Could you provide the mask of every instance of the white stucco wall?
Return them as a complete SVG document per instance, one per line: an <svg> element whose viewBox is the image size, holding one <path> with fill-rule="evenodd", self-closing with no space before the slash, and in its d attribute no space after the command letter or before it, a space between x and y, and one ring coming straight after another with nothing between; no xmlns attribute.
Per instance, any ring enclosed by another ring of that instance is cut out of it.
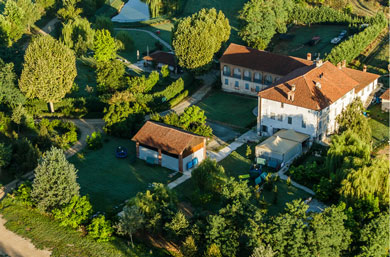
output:
<svg viewBox="0 0 390 257"><path fill-rule="evenodd" d="M269 86L258 83L253 82L240 79L228 76L224 76L222 71L221 76L222 88L224 91L236 93L244 94L252 96L257 96L256 86L257 87L258 85L260 91L268 87L270 87ZM236 81L237 81L239 85L238 89L235 85ZM228 80L228 84L227 86L225 82L226 78ZM246 89L246 84L248 84L249 88L250 89Z"/></svg>
<svg viewBox="0 0 390 257"><path fill-rule="evenodd" d="M158 164L158 152L141 146L139 146L139 158L146 161L147 157L153 157L155 160L155 164Z"/></svg>
<svg viewBox="0 0 390 257"><path fill-rule="evenodd" d="M172 156L162 154L161 165L163 167L165 167L172 170L179 171L179 162L178 158L170 157Z"/></svg>
<svg viewBox="0 0 390 257"><path fill-rule="evenodd" d="M187 163L191 161L195 158L198 158L198 165L207 157L205 156L204 155L204 148L199 149L199 150L184 158L183 159L183 171L187 171Z"/></svg>
<svg viewBox="0 0 390 257"><path fill-rule="evenodd" d="M384 111L389 112L390 108L390 101L388 100L382 100L381 110L382 109Z"/></svg>
<svg viewBox="0 0 390 257"><path fill-rule="evenodd" d="M375 80L375 81L371 83L364 88L355 95L358 97L360 97L364 105L365 101L366 102L370 95L375 89L378 85L377 80Z"/></svg>

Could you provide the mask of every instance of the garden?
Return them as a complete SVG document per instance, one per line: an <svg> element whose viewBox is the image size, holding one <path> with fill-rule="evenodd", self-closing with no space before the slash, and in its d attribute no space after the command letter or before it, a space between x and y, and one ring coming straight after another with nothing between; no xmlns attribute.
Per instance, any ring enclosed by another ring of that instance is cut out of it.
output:
<svg viewBox="0 0 390 257"><path fill-rule="evenodd" d="M370 126L372 133L373 145L374 149L379 149L386 145L388 143L389 137L389 115L388 113L381 110L381 104L375 104L368 108L368 113L369 117L368 122Z"/></svg>
<svg viewBox="0 0 390 257"><path fill-rule="evenodd" d="M256 125L256 118L253 113L253 109L257 106L257 99L253 97L238 95L224 92L219 90L215 90L208 95L204 98L197 104L200 108L204 110L208 120L218 122L225 124L230 125L234 128L242 129L242 128L246 129L251 128Z"/></svg>
<svg viewBox="0 0 390 257"><path fill-rule="evenodd" d="M169 177L172 171L156 165L151 165L142 160L136 158L136 150L135 143L127 139L121 139L108 136L104 136L103 147L96 150L86 150L72 157L70 160L78 170L78 179L77 180L80 185L82 194L88 194L94 210L111 213L116 213L120 211L123 206L124 201L135 196L138 192L142 192L151 188L152 183L156 182L166 184L176 179L180 174L173 177ZM128 158L122 159L118 159L115 154L116 149L120 146L125 147L128 152Z"/></svg>

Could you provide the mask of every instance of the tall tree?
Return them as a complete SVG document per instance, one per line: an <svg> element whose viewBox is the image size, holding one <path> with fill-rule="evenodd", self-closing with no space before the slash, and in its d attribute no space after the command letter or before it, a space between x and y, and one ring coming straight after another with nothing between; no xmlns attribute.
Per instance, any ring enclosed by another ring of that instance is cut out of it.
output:
<svg viewBox="0 0 390 257"><path fill-rule="evenodd" d="M66 21L73 20L79 17L79 16L82 12L82 9L77 7L77 3L81 2L79 1L81 0L62 0L62 8L59 9L57 13L57 15L62 21Z"/></svg>
<svg viewBox="0 0 390 257"><path fill-rule="evenodd" d="M97 30L95 34L94 43L94 49L95 53L94 58L99 62L106 62L111 60L115 58L118 50L122 49L123 47L122 43L111 36L111 34L108 30L104 29L102 30Z"/></svg>
<svg viewBox="0 0 390 257"><path fill-rule="evenodd" d="M286 27L289 15L294 7L294 2L291 0L271 0L267 1L263 0L249 0L244 6L239 14L239 18L242 22L242 26L239 34L246 43L250 46L259 49L265 49L276 32L283 33L287 32L287 27Z"/></svg>
<svg viewBox="0 0 390 257"><path fill-rule="evenodd" d="M202 193L221 193L223 186L226 182L226 177L224 168L220 165L214 160L207 158L192 172L192 178Z"/></svg>
<svg viewBox="0 0 390 257"><path fill-rule="evenodd" d="M222 44L228 40L230 35L230 28L229 21L221 11L217 12L214 8L210 9L203 9L189 17L184 18L179 21L173 30L173 40L172 45L175 50L175 53L181 66L191 70L200 69L204 67L211 62L215 53L220 49Z"/></svg>
<svg viewBox="0 0 390 257"><path fill-rule="evenodd" d="M49 151L45 152L44 156L39 162L37 167L34 172L35 174L35 178L33 182L33 189L31 193L32 198L37 202L37 205L40 210L47 211L57 208L69 203L74 196L79 196L79 185L76 180L77 176L77 171L73 164L69 163L66 158L64 151L53 146Z"/></svg>
<svg viewBox="0 0 390 257"><path fill-rule="evenodd" d="M76 67L76 61L74 53L62 43L49 36L41 36L33 40L26 51L23 69L19 82L19 86L22 92L29 98L34 98L36 97L48 103L49 103L50 111L54 113L54 108L53 103L60 101L71 89L75 78L77 74Z"/></svg>
<svg viewBox="0 0 390 257"><path fill-rule="evenodd" d="M116 224L117 232L118 234L122 235L126 235L130 236L132 247L134 248L133 238L133 234L139 229L142 228L144 221L144 216L141 212L139 208L136 206L126 206L123 210L122 214L119 217L119 221L117 225Z"/></svg>
<svg viewBox="0 0 390 257"><path fill-rule="evenodd" d="M15 85L16 75L13 68L14 67L13 63L6 63L2 60L0 58L0 104L4 104L11 108L15 108L15 107L24 103L25 99L23 95L20 91Z"/></svg>
<svg viewBox="0 0 390 257"><path fill-rule="evenodd" d="M364 109L363 104L360 98L356 98L353 102L348 105L337 117L336 120L338 124L338 132L341 133L347 130L350 130L359 136L362 140L368 144L371 142L371 128L368 123L368 119L363 115Z"/></svg>
<svg viewBox="0 0 390 257"><path fill-rule="evenodd" d="M88 49L94 48L93 47L94 35L94 31L91 26L88 20L84 18L78 18L69 21L63 26L62 33L62 40L64 44L75 51L77 56L80 56L86 53Z"/></svg>

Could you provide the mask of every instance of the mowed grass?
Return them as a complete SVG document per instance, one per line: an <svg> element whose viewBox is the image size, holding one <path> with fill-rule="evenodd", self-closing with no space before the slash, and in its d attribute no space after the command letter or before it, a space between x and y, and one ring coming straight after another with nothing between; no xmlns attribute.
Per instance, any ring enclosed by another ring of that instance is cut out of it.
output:
<svg viewBox="0 0 390 257"><path fill-rule="evenodd" d="M131 50L125 51L127 50L121 51L120 50L119 55L125 58L131 62L133 63L137 62L137 50L139 50L139 54L140 54L139 58L141 61L145 54L147 54L147 50L149 47L149 54L153 52L155 50L157 50L156 46L156 42L160 42L159 41L147 33L146 32L138 31L129 31L123 30L130 35L133 40L134 44L134 46ZM164 51L168 51L168 50L164 45L163 50Z"/></svg>
<svg viewBox="0 0 390 257"><path fill-rule="evenodd" d="M10 199L5 199L2 203L2 208L0 208L0 213L7 221L5 225L6 228L25 238L29 238L34 245L39 249L48 249L52 252L52 256L71 256L88 257L93 256L97 257L118 256L128 256L132 257L141 256L149 256L150 249L142 245L135 244L135 248L131 248L124 240L117 238L113 241L109 242L97 242L89 236L82 236L82 233L67 227L60 226L58 221L55 221L47 215L43 215L36 210L15 203L11 203ZM166 256L161 249L153 249L154 256Z"/></svg>
<svg viewBox="0 0 390 257"><path fill-rule="evenodd" d="M385 142L389 141L389 113L383 112L381 109L381 104L376 104L368 109L370 117L369 121L368 121L372 131L372 135L373 143L374 147L380 145Z"/></svg>
<svg viewBox="0 0 390 257"><path fill-rule="evenodd" d="M205 114L209 120L230 124L239 127L244 128L256 122L256 118L252 111L257 105L257 99L254 97L244 96L232 94L221 91L214 91L205 98L200 102L197 105L204 110L205 110Z"/></svg>
<svg viewBox="0 0 390 257"><path fill-rule="evenodd" d="M149 165L144 161L136 158L136 150L135 143L130 140L116 138L107 136L108 142L103 142L103 148L94 151L88 150L83 153L85 159L75 156L69 160L78 168L78 182L81 188L81 195L88 194L95 211L103 211L107 212L118 211L115 207L120 205L129 198L133 197L139 192L144 192L150 187L153 182L163 183L166 184L171 179L167 176L173 172L173 171L154 165ZM115 152L118 146L127 147L129 157L125 159L116 159Z"/></svg>
<svg viewBox="0 0 390 257"><path fill-rule="evenodd" d="M147 30L152 32L154 33L163 40L167 42L169 44L171 44L172 38L172 30L174 26L174 24L170 22L164 22L166 23L156 24L151 24L151 25L140 28L141 29ZM160 34L156 34L156 31L160 30Z"/></svg>
<svg viewBox="0 0 390 257"><path fill-rule="evenodd" d="M309 26L294 26L288 30L288 34L296 36L291 40L280 40L278 36L276 35L271 43L272 52L281 54L285 55L289 55L302 58L306 58L307 53L312 53L312 58L314 58L316 53L320 53L320 58L324 58L326 54L329 54L331 50L335 45L330 43L331 39L339 35L342 30L348 30L348 26L334 25L313 25ZM321 40L316 46L310 46L304 44L309 41L313 36L320 36Z"/></svg>
<svg viewBox="0 0 390 257"><path fill-rule="evenodd" d="M230 25L232 30L231 29L231 34L230 41L236 43L244 43L238 35L239 27L239 22L238 18L239 12L243 7L247 0L182 0L183 10L181 16L188 16L204 8L214 8L218 11L221 10L229 20Z"/></svg>

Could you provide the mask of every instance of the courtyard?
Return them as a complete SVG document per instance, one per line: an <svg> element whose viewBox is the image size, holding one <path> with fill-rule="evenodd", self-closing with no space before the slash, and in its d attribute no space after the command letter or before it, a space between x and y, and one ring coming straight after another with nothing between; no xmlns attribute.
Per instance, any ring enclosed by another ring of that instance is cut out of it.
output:
<svg viewBox="0 0 390 257"><path fill-rule="evenodd" d="M149 165L145 162L136 158L136 152L135 143L128 139L122 139L106 136L103 144L103 148L96 150L86 150L80 154L73 156L70 160L78 170L78 182L81 188L80 193L83 195L88 194L91 202L95 211L109 212L114 211L118 212L120 209L115 207L120 205L129 198L133 197L139 192L143 192L152 186L154 182L167 184L178 177L168 178L173 171L161 167L156 165ZM128 157L124 159L117 159L115 156L115 151L118 146L126 147L128 151Z"/></svg>

